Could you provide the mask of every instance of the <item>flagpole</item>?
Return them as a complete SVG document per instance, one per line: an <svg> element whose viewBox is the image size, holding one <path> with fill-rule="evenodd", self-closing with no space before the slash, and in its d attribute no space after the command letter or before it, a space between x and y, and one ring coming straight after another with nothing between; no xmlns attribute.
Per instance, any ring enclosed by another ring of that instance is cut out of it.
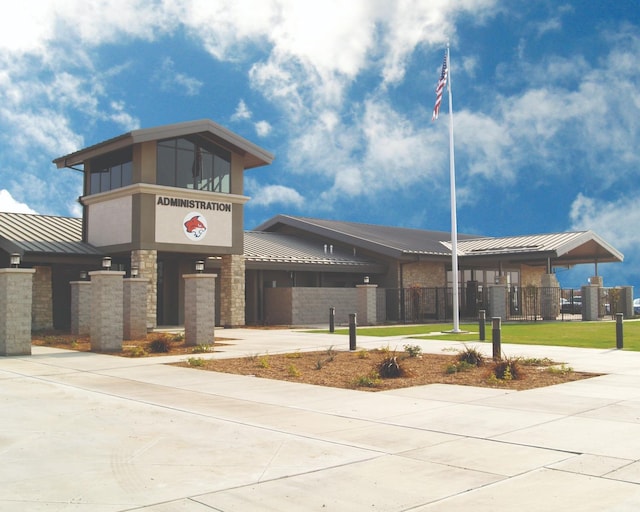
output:
<svg viewBox="0 0 640 512"><path fill-rule="evenodd" d="M451 225L452 261L452 266L453 288L452 292L453 304L453 332L457 333L461 331L459 325L459 286L457 244L457 225L456 202L455 168L454 151L453 116L451 81L451 67L449 43L447 43L448 80L447 85L449 104L449 122L450 166Z"/></svg>

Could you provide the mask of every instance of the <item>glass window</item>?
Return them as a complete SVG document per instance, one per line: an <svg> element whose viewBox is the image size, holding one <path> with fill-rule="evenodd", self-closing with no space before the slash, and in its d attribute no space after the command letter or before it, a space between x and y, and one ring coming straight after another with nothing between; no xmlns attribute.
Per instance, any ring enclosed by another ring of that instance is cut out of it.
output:
<svg viewBox="0 0 640 512"><path fill-rule="evenodd" d="M217 146L203 136L194 135L183 138L162 140L158 142L157 157L157 184L182 188L229 193L230 189L231 153Z"/></svg>
<svg viewBox="0 0 640 512"><path fill-rule="evenodd" d="M91 171L87 178L89 181L89 193L92 194L103 192L126 186L132 183L132 148L125 148L127 149L117 151L104 155L92 159L90 165Z"/></svg>

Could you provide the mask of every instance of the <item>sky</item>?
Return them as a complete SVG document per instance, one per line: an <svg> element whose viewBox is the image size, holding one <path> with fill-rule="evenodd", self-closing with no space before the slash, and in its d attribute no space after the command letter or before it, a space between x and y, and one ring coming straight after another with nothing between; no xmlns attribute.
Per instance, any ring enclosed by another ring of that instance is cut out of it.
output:
<svg viewBox="0 0 640 512"><path fill-rule="evenodd" d="M625 255L624 263L597 265L606 286L632 285L640 296L640 63L640 0L85 0L32 0L4 5L0 25L0 211L80 217L81 172L55 168L52 159L132 130L208 118L276 155L273 164L245 172L245 229L251 229L278 214L283 214L451 232L449 126L453 118L457 233L500 236L591 230ZM432 121L435 91L447 42L450 46L450 79L453 116L446 91L438 120ZM571 270L557 269L562 287L580 287L595 273L595 265L581 265Z"/></svg>

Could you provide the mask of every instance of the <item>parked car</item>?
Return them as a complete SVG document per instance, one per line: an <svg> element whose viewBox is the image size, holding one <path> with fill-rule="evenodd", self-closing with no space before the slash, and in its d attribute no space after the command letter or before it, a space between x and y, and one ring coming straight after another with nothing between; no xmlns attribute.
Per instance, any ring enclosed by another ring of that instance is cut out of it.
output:
<svg viewBox="0 0 640 512"><path fill-rule="evenodd" d="M561 298L560 311L565 314L580 314L582 311L582 296L573 296L571 299Z"/></svg>
<svg viewBox="0 0 640 512"><path fill-rule="evenodd" d="M633 308L634 314L639 315L640 315L640 298L635 298L633 301Z"/></svg>

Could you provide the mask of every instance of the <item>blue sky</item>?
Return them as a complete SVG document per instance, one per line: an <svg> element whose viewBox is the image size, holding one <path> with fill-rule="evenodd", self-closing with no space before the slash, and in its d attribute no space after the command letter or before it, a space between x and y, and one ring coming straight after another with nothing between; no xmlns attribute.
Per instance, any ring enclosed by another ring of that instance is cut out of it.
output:
<svg viewBox="0 0 640 512"><path fill-rule="evenodd" d="M252 198L244 210L247 230L280 213L436 230L450 231L448 101L445 94L439 121L430 122L445 44L450 41L454 120L458 232L499 236L591 229L625 254L625 263L598 266L607 286L632 284L640 295L640 200L640 1L636 0L503 0L234 0L230 1L146 0L33 0L4 6L0 26L0 210L79 216L80 172L54 169L52 159L134 129L205 118L209 118L276 154L273 165L246 172L245 193ZM558 273L563 286L582 286L595 271L592 265Z"/></svg>

